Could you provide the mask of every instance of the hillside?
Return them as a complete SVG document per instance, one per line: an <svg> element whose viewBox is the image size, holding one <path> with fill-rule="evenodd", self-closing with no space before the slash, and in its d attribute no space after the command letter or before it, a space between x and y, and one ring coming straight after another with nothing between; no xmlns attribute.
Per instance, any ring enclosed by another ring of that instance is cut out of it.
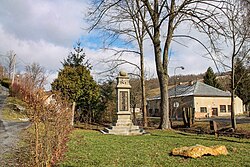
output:
<svg viewBox="0 0 250 167"><path fill-rule="evenodd" d="M159 83L157 78L152 78L154 79L147 80L146 83L146 97L149 98L159 95L160 93ZM185 75L177 75L176 78L176 84L180 84L180 83L184 84L188 84L191 81L198 81L203 82L203 80L204 72L203 74L193 75L195 74ZM221 73L219 76L217 73L217 77L218 81L222 86L224 90L229 90L230 86L229 77L228 72L224 73ZM170 88L174 87L175 83L175 76L174 78L173 76L169 78L169 88Z"/></svg>

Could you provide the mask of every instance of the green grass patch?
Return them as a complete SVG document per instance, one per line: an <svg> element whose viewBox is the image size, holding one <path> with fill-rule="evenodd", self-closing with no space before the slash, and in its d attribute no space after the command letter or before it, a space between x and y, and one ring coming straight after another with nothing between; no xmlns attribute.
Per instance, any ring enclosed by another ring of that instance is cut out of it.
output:
<svg viewBox="0 0 250 167"><path fill-rule="evenodd" d="M71 135L71 139L68 143L68 150L64 161L60 165L61 167L72 166L70 167L95 166L103 166L107 167L112 166L116 167L119 166L141 166L145 167L172 166L228 166L249 166L250 162L249 154L250 146L250 140L225 137L215 138L214 136L204 135L198 135L172 131L150 130L151 135L133 136L127 136L105 135L97 131L85 130L76 129ZM178 156L171 156L170 154L172 149L177 147L197 145L195 144L200 144L205 146L220 145L225 145L229 151L229 155L225 156L206 156L197 159L185 158Z"/></svg>
<svg viewBox="0 0 250 167"><path fill-rule="evenodd" d="M21 100L17 98L13 97L8 97L6 100L6 101L9 105L10 103L19 105L24 107L28 105L27 104Z"/></svg>
<svg viewBox="0 0 250 167"><path fill-rule="evenodd" d="M16 98L12 97L7 97L5 104L2 110L2 115L4 120L9 120L18 121L22 121L19 119L23 119L27 118L26 113L26 108L27 104L22 101Z"/></svg>

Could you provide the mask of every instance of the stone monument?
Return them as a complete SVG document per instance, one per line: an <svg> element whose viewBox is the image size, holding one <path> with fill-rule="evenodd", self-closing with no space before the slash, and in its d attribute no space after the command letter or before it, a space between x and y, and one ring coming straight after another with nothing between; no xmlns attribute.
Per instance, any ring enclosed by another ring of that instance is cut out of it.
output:
<svg viewBox="0 0 250 167"><path fill-rule="evenodd" d="M118 78L117 76L116 95L117 101L116 105L117 115L117 119L115 125L110 128L107 128L102 131L102 132L106 134L125 135L140 135L144 133L144 131L137 126L133 125L131 118L130 101L130 91L131 87L129 83L129 78L127 73L123 71L122 70L119 74Z"/></svg>

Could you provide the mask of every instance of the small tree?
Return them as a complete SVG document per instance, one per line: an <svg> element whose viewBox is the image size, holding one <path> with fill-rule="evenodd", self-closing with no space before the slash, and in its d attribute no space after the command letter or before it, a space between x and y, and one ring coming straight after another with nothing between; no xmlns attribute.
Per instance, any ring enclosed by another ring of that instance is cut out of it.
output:
<svg viewBox="0 0 250 167"><path fill-rule="evenodd" d="M246 112L248 110L248 106L250 102L250 67L246 68L242 61L239 60L241 59L237 59L236 61L235 76L235 81L237 84L236 90L235 91L236 95L240 97L243 100L243 104L245 105Z"/></svg>
<svg viewBox="0 0 250 167"><path fill-rule="evenodd" d="M112 122L113 115L116 113L116 104L115 100L116 98L114 90L115 90L115 85L114 81L110 79L110 80L107 81L101 84L100 85L100 92L101 100L99 106L99 110L104 111L103 116L103 121L107 121Z"/></svg>
<svg viewBox="0 0 250 167"><path fill-rule="evenodd" d="M214 73L212 68L210 67L209 67L206 72L203 78L204 79L204 83L214 87L217 88L221 89L221 86L216 78L216 77L215 73Z"/></svg>
<svg viewBox="0 0 250 167"><path fill-rule="evenodd" d="M85 53L83 53L83 49L80 42L78 42L76 47L74 48L74 52L71 52L66 60L64 60L63 69L59 71L58 78L53 81L52 86L52 90L60 91L63 97L70 102L76 102L76 109L80 112L79 121L89 122L95 121L99 118L99 114L98 105L100 95L99 88L96 82L94 81L89 69L91 68L90 64L85 59Z"/></svg>
<svg viewBox="0 0 250 167"><path fill-rule="evenodd" d="M89 121L89 122L94 119L94 117L98 114L96 113L95 113L97 105L99 98L99 88L98 86L90 74L90 71L86 69L87 68L83 66L79 66L75 67L66 66L58 73L58 78L53 81L52 85L52 89L61 92L62 95L64 99L68 100L70 102L76 102L76 109L81 112L80 113L80 121L86 121L85 118L91 118L87 120Z"/></svg>

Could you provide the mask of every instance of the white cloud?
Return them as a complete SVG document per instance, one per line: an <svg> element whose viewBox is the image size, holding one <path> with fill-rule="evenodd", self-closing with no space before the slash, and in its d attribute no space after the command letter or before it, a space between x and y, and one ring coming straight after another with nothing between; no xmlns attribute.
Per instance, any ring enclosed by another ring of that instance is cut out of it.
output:
<svg viewBox="0 0 250 167"><path fill-rule="evenodd" d="M14 50L17 56L17 62L21 68L26 65L30 64L34 62L38 63L50 71L54 71L58 69L60 66L60 61L66 57L70 49L44 41L44 40L37 41L27 40L22 40L18 39L14 36L13 35L3 31L0 26L0 34L1 42L2 44L0 46L1 54L4 54L10 50Z"/></svg>
<svg viewBox="0 0 250 167"><path fill-rule="evenodd" d="M86 1L73 0L71 1L61 1L57 0L53 1L46 0L42 1L36 1L28 0L24 1L20 0L11 1L7 0L2 0L0 7L0 18L3 29L7 32L15 35L18 39L25 40L31 40L38 41L43 40L58 44L59 45L64 45L71 46L73 42L79 38L84 32L82 29L86 24L83 19L84 15L83 12L86 11L88 5L87 5Z"/></svg>
<svg viewBox="0 0 250 167"><path fill-rule="evenodd" d="M16 52L17 71L22 72L25 66L30 64L34 62L38 63L47 70L50 76L49 75L48 82L52 82L54 78L51 76L55 76L57 75L57 71L61 66L60 60L61 61L67 56L70 49L70 48L63 47L52 43L47 42L43 40L37 41L27 40L29 41L17 39L16 37L3 31L3 30L0 26L0 33L1 43L0 47L1 53L2 55L6 54L9 50L14 50L15 54ZM4 64L4 57L1 57L1 61L0 62Z"/></svg>

